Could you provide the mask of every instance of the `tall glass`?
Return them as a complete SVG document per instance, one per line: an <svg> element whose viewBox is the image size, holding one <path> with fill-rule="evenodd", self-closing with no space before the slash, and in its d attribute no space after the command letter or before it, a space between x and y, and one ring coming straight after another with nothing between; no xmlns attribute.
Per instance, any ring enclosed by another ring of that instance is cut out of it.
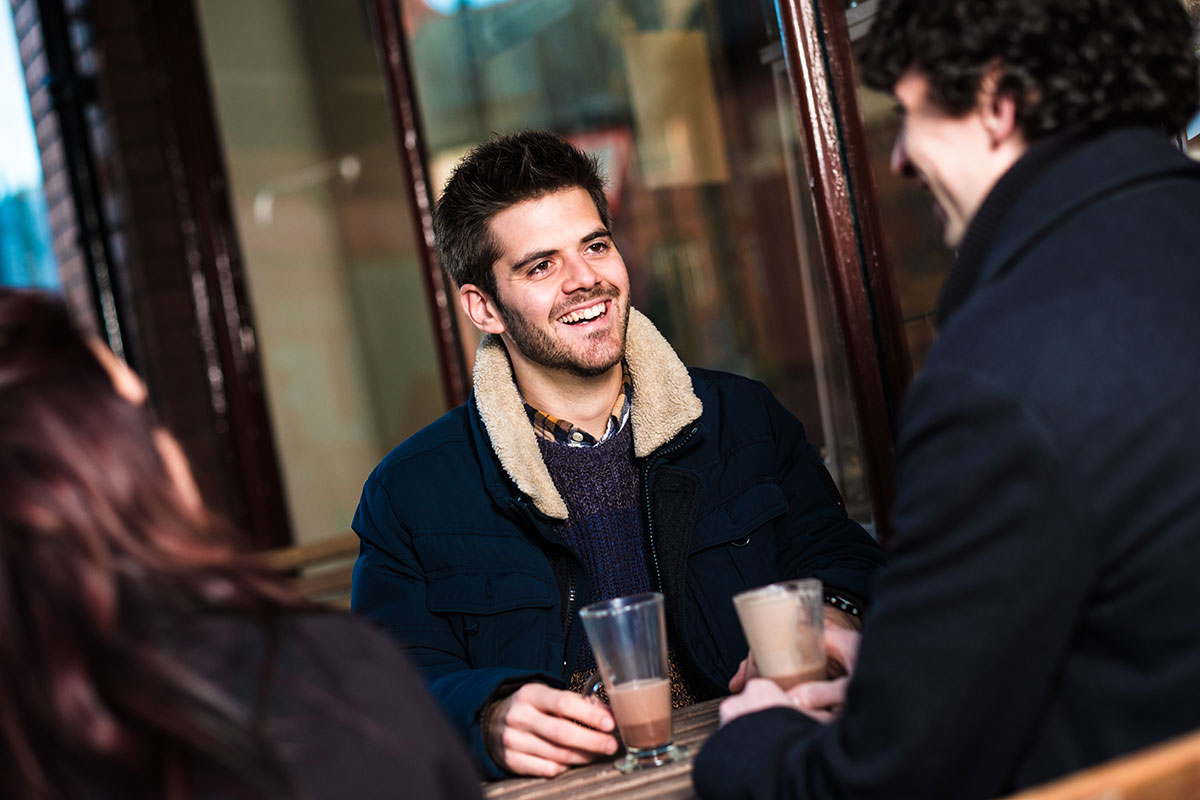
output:
<svg viewBox="0 0 1200 800"><path fill-rule="evenodd" d="M671 698L665 627L664 599L661 593L647 593L595 603L581 609L580 615L595 656L626 751L625 757L614 765L622 772L657 766L679 760L687 755L686 749L673 744Z"/></svg>
<svg viewBox="0 0 1200 800"><path fill-rule="evenodd" d="M823 593L821 580L811 578L771 584L734 595L733 601L752 654L760 674L775 681L785 691L800 683L824 678L826 660L823 636Z"/></svg>

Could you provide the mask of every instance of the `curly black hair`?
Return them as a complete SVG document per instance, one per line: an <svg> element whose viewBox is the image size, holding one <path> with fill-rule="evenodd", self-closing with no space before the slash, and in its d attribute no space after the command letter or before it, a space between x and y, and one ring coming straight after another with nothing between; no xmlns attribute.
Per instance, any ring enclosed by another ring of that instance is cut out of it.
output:
<svg viewBox="0 0 1200 800"><path fill-rule="evenodd" d="M1174 134L1183 128L1200 103L1192 24L1179 0L882 0L874 24L857 51L863 81L874 88L890 92L902 74L913 67L930 81L930 100L950 114L964 114L976 105L982 77L993 67L999 68L998 92L1017 99L1017 125L1030 141L1076 126L1105 130L1127 125L1144 125Z"/></svg>
<svg viewBox="0 0 1200 800"><path fill-rule="evenodd" d="M564 189L581 188L588 192L605 227L611 229L611 221L603 181L597 160L578 149L560 135L543 130L529 130L494 138L473 149L461 160L452 174L433 212L433 223L436 251L442 268L457 287L474 284L495 299L496 284L493 266L501 254L490 229L491 218L510 206Z"/></svg>

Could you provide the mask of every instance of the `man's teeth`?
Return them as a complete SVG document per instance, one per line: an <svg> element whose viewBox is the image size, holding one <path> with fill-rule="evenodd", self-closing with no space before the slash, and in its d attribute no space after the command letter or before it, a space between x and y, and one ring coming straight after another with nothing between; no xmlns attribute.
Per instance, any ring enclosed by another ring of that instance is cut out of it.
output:
<svg viewBox="0 0 1200 800"><path fill-rule="evenodd" d="M605 310L605 302L601 301L595 305L587 308L576 311L559 318L559 321L566 324L574 324L595 319L602 315Z"/></svg>

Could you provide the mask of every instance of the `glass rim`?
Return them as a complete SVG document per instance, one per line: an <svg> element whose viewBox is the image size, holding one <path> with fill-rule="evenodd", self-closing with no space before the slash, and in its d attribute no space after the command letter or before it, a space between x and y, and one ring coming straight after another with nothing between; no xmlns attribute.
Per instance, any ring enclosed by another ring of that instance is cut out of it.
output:
<svg viewBox="0 0 1200 800"><path fill-rule="evenodd" d="M664 595L660 592L647 592L599 601L583 607L579 612L581 618L608 616L642 608L648 605L662 602Z"/></svg>
<svg viewBox="0 0 1200 800"><path fill-rule="evenodd" d="M808 578L794 579L776 582L744 590L733 595L732 600L736 603L740 601L752 601L759 598L773 595L783 592L808 593L814 592L820 595L823 591L823 583L819 578L809 577Z"/></svg>

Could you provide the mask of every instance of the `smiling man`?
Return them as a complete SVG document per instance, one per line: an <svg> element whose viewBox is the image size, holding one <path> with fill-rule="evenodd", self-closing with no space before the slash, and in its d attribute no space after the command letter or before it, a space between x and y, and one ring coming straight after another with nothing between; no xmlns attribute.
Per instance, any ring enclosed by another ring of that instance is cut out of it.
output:
<svg viewBox="0 0 1200 800"><path fill-rule="evenodd" d="M673 702L678 706L724 693L743 679L746 648L730 597L743 589L793 577L817 576L827 586L828 621L852 629L869 598L872 574L884 557L875 542L846 515L839 493L798 421L759 383L723 373L685 367L651 322L631 307L628 273L613 240L604 189L594 161L554 134L529 132L494 139L471 152L455 170L434 213L437 249L467 316L485 334L476 356L472 397L391 452L367 480L353 526L363 540L353 582L352 606L406 642L441 705L470 743L486 775L551 775L617 751L611 714L579 693L596 667L577 616L589 602L657 590L666 597Z"/></svg>
<svg viewBox="0 0 1200 800"><path fill-rule="evenodd" d="M922 181L931 192L957 256L938 305L939 337L906 400L897 450L897 490L890 564L882 573L840 719L810 708L838 704L828 685L801 685L788 696L761 680L721 704L722 727L695 762L695 784L704 798L932 798L971 800L1001 796L1194 729L1200 700L1200 631L1189 611L1200 605L1200 428L1197 344L1200 340L1200 167L1179 151L1175 137L1196 109L1198 97L1192 26L1177 0L881 0L859 61L867 84L894 93L904 120L892 154L892 169Z"/></svg>

